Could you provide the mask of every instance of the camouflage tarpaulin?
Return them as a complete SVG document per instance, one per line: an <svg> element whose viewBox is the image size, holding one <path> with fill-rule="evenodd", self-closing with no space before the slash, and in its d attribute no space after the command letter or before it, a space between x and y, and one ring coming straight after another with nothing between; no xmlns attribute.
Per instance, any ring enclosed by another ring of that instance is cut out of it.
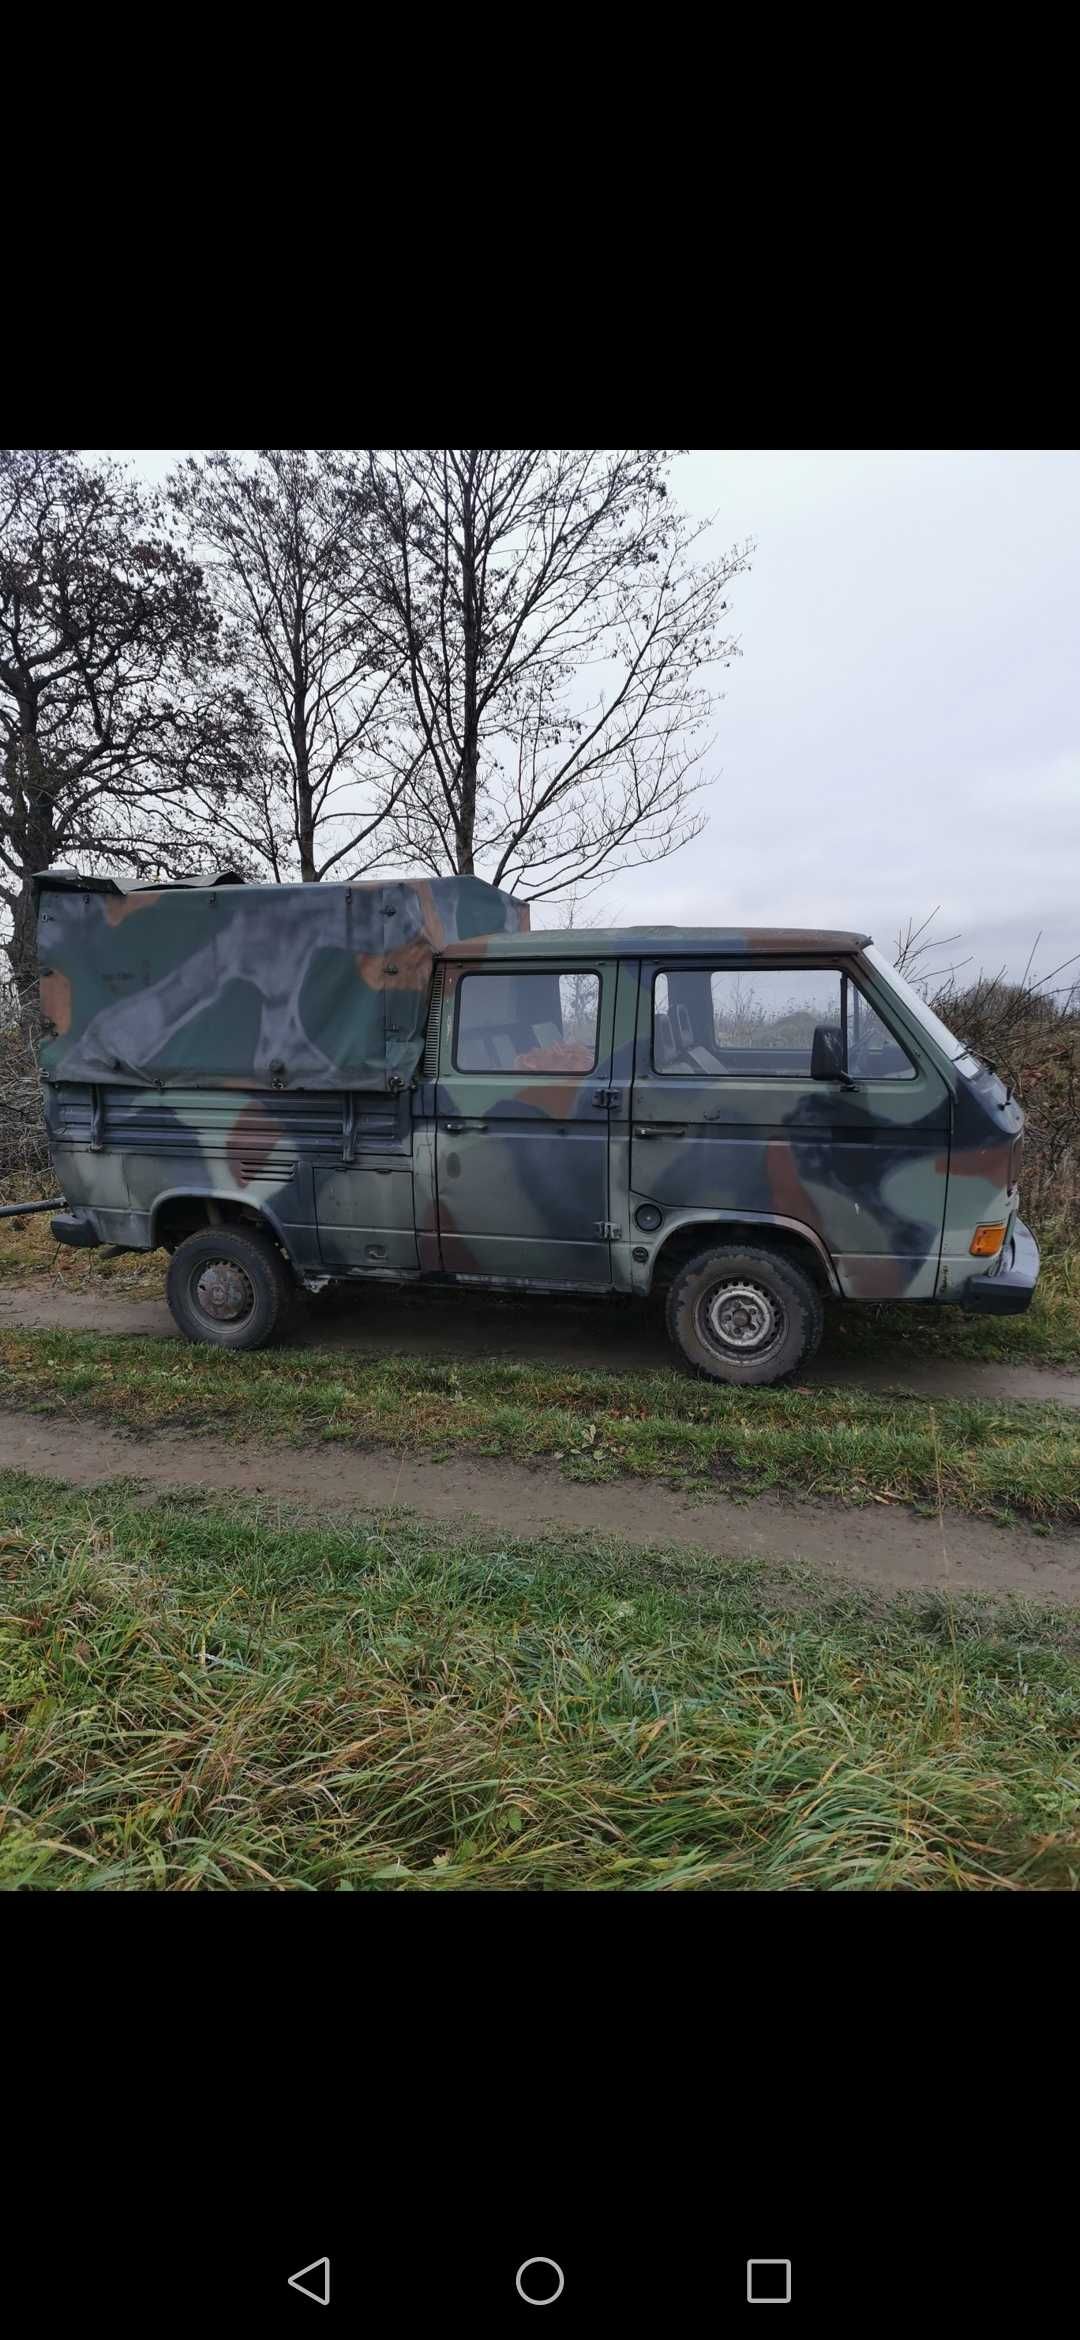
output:
<svg viewBox="0 0 1080 2340"><path fill-rule="evenodd" d="M47 871L36 880L43 1020L42 1070L48 1081L214 1087L395 1090L411 1081L420 1062L434 957L445 943L529 928L529 907L476 877L453 877L335 885L251 886L230 882L123 890L112 882Z"/></svg>

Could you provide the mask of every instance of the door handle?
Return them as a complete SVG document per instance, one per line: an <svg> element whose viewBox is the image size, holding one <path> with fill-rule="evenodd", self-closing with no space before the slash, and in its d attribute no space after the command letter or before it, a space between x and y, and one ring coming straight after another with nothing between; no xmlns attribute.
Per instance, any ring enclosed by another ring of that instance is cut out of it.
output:
<svg viewBox="0 0 1080 2340"><path fill-rule="evenodd" d="M480 1132L486 1128L486 1123L482 1120L452 1119L444 1122L443 1128L447 1134L460 1134L470 1131Z"/></svg>
<svg viewBox="0 0 1080 2340"><path fill-rule="evenodd" d="M636 1139L643 1140L661 1137L681 1138L686 1136L686 1124L670 1123L655 1123L648 1125L635 1125L633 1135Z"/></svg>

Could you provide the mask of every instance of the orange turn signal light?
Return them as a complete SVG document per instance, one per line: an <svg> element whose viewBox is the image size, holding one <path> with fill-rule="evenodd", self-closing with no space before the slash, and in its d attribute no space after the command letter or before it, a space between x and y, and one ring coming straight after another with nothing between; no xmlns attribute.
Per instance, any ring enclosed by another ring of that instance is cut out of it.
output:
<svg viewBox="0 0 1080 2340"><path fill-rule="evenodd" d="M995 1256L1001 1249L1005 1237L1006 1223L981 1224L976 1228L970 1244L970 1254L981 1257Z"/></svg>

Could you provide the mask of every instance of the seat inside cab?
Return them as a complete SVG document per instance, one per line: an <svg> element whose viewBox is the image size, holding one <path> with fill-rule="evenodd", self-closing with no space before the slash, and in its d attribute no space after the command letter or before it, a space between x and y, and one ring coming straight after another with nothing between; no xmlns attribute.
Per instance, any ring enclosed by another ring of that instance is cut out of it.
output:
<svg viewBox="0 0 1080 2340"><path fill-rule="evenodd" d="M655 1070L687 1075L699 1072L706 1076L725 1073L730 1067L711 1044L714 1040L711 994L708 975L692 970L658 976L655 989L653 1028L653 1051Z"/></svg>

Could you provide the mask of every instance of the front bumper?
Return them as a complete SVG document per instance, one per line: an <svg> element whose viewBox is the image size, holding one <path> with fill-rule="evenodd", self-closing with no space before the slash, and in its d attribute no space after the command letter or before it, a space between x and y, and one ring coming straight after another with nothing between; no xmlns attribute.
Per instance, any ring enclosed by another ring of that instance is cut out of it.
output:
<svg viewBox="0 0 1080 2340"><path fill-rule="evenodd" d="M1015 1220L994 1270L969 1282L956 1297L964 1309L987 1313L1020 1313L1029 1306L1040 1272L1040 1254L1035 1238L1019 1218Z"/></svg>

